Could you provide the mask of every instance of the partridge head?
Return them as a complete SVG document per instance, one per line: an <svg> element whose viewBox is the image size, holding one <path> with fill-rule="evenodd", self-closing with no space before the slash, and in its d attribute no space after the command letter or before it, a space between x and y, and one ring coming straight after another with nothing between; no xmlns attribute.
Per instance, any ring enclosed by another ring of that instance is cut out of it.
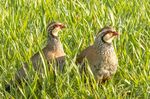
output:
<svg viewBox="0 0 150 99"><path fill-rule="evenodd" d="M114 73L115 75L116 69L117 71L118 60L115 52L114 49L112 42L114 38L118 35L118 31L117 33L112 27L107 27L109 26L102 28L99 32L95 39L94 44L88 47L81 52L77 57L77 63L81 64L81 72L85 70L84 59L85 57L88 60L90 67L93 73L95 78L98 83L102 83L109 79Z"/></svg>
<svg viewBox="0 0 150 99"><path fill-rule="evenodd" d="M57 22L52 22L48 24L47 29L47 30L49 34L47 35L57 37L58 36L58 32L62 30L64 27L65 29L65 25L61 23Z"/></svg>
<svg viewBox="0 0 150 99"><path fill-rule="evenodd" d="M106 27L105 27L100 30L98 36L97 34L96 40L103 40L102 41L104 43L111 44L113 39L118 35L118 31L117 33L112 27L108 26ZM100 41L100 42L101 42L101 41Z"/></svg>

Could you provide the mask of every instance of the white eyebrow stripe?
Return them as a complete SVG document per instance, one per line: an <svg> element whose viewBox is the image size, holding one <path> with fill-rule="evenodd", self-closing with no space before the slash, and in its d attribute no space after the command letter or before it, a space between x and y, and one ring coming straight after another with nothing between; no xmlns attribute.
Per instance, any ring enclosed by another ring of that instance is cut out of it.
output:
<svg viewBox="0 0 150 99"><path fill-rule="evenodd" d="M105 29L101 31L101 33L104 32L111 31L115 31L111 29Z"/></svg>

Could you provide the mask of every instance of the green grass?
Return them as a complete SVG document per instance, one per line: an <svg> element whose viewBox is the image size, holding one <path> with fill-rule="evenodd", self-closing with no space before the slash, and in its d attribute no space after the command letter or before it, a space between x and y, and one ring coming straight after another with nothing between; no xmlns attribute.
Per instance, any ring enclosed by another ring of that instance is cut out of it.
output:
<svg viewBox="0 0 150 99"><path fill-rule="evenodd" d="M26 98L24 99L32 98L36 99L40 97L45 99L46 98L84 98L88 99L96 98L119 99L128 98L133 99L135 98L146 99L150 98L150 9L150 2L147 0L133 0L129 1L125 0L60 0L0 0L0 75L0 98L10 98L15 99ZM119 66L117 72L112 79L105 84L106 85L98 86L96 85L95 81L91 82L93 87L92 89L88 81L85 85L84 80L85 79L81 79L78 69L78 66L75 65L75 59L77 54L82 50L94 42L94 37L100 29L106 25L110 25L115 27L119 31L120 35L118 39L114 40L114 46L116 50L119 61ZM45 46L47 33L46 32L46 24L53 20L59 21L66 24L67 28L63 30L60 34L61 40L63 43L64 49L67 55L66 62L66 68L63 74L58 74L56 84L53 80L53 75L52 71L47 71L43 73L43 77L39 78L36 72L32 72L28 77L27 84L22 87L13 87L10 93L6 92L4 85L12 79L13 79L15 72L20 68L22 63L29 60L32 55L41 49ZM37 85L38 78L42 86L41 90Z"/></svg>

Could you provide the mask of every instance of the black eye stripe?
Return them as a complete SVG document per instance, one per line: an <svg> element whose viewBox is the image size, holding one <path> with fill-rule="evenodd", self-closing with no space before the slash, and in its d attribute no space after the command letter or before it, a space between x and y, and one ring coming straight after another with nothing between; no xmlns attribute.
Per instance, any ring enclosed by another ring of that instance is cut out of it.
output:
<svg viewBox="0 0 150 99"><path fill-rule="evenodd" d="M101 39L102 39L102 42L106 43L104 39L104 35L105 36L104 34Z"/></svg>
<svg viewBox="0 0 150 99"><path fill-rule="evenodd" d="M104 35L105 35L109 33L117 33L114 31L109 30L104 32L103 31Z"/></svg>
<svg viewBox="0 0 150 99"><path fill-rule="evenodd" d="M103 38L101 38L104 43L106 43L104 39L104 36L109 33L116 33L113 31L109 30L102 33L105 34L101 37Z"/></svg>
<svg viewBox="0 0 150 99"><path fill-rule="evenodd" d="M55 25L53 26L55 27L61 27L61 25L57 24Z"/></svg>

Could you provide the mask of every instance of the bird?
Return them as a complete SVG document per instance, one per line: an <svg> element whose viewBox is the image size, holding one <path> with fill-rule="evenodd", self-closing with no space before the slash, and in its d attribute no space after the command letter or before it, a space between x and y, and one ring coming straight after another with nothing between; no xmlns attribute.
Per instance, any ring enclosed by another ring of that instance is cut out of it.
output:
<svg viewBox="0 0 150 99"><path fill-rule="evenodd" d="M113 27L109 26L105 26L105 27L101 29L98 33L93 44L86 48L78 55L77 54L76 63L81 65L80 71L81 73L84 72L86 73L85 68L85 60L87 60L89 64L89 66L93 74L95 79L98 84L102 84L109 80L112 76L116 73L118 65L118 59L114 49L113 44L112 42L114 38L118 36L119 34Z"/></svg>
<svg viewBox="0 0 150 99"><path fill-rule="evenodd" d="M41 53L43 53L43 57L49 65L55 62L56 62L58 70L62 72L64 68L65 62L65 57L66 55L64 51L63 46L59 38L58 32L62 30L62 29L66 27L63 23L57 22L52 22L47 25L47 31L48 35L47 42L46 46L43 48ZM39 72L41 67L40 65L42 64L42 59L40 53L41 52L38 52L34 54L30 59L31 62L34 69ZM29 65L26 63L24 63L22 67L19 69L15 75L15 81L19 82L20 84L20 81L26 77L26 71L30 70L29 69ZM8 90L11 88L7 87L10 85L7 85L6 90L8 89Z"/></svg>

